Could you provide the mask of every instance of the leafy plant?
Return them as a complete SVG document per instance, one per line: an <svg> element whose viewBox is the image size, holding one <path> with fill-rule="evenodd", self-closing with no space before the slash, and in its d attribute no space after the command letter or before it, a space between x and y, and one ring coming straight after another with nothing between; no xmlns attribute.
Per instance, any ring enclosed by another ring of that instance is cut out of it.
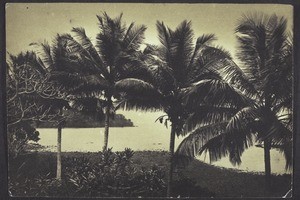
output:
<svg viewBox="0 0 300 200"><path fill-rule="evenodd" d="M165 196L166 188L166 168L153 165L141 167L135 166L132 160L134 153L130 148L120 152L113 152L110 148L106 151L95 154L85 154L78 156L74 154L70 156L62 156L63 169L62 180L58 182L55 178L55 172L56 160L54 154L45 156L37 153L21 157L18 161L12 162L12 166L10 167L9 188L11 195L16 196L49 196L72 197L160 197ZM176 195L189 196L191 193L185 193L181 190L177 190ZM187 187L198 188L190 186L196 183L192 181ZM198 192L194 191L196 196Z"/></svg>

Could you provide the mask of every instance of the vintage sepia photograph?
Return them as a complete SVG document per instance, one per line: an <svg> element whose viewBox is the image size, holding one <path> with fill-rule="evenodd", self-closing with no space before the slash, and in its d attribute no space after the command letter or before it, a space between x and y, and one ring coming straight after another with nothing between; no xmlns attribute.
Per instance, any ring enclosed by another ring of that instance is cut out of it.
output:
<svg viewBox="0 0 300 200"><path fill-rule="evenodd" d="M293 6L288 4L178 3L12 3L5 3L6 89L6 128L8 163L8 192L10 197L23 197L114 198L118 197L127 198L165 197L176 198L204 197L211 198L246 198L250 197L271 198L292 198L293 174L293 139L294 133L293 118L294 80L293 41L294 17Z"/></svg>

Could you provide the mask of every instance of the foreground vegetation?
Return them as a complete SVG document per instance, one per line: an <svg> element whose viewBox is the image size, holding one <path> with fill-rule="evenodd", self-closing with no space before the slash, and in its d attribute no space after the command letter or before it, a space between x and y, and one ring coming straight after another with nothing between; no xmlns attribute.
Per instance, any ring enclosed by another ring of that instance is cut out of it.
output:
<svg viewBox="0 0 300 200"><path fill-rule="evenodd" d="M133 152L128 149L123 152L118 152L114 153L109 151L104 154L100 153L62 153L63 173L62 182L58 183L55 179L56 167L56 157L55 153L44 152L34 153L24 155L18 159L10 162L10 191L13 196L48 196L91 197L100 196L111 197L115 196L128 197L136 197L141 196L154 197L165 196L166 188L166 176L168 168L168 152L145 151ZM184 170L179 169L174 172L174 196L187 197L256 197L265 196L264 183L264 178L263 174L253 173L248 173L235 170L217 167L195 160ZM283 196L291 187L291 175L274 175L272 178L272 192L267 196L279 197Z"/></svg>

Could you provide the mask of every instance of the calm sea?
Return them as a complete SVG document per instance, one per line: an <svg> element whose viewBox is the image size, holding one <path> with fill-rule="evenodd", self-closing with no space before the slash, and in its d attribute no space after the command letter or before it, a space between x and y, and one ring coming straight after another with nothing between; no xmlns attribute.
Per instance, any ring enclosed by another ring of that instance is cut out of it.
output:
<svg viewBox="0 0 300 200"><path fill-rule="evenodd" d="M109 147L113 148L114 151L121 151L128 147L135 151L144 150L168 150L169 144L170 130L161 125L155 127L155 130L148 128L148 129L137 127L115 128L110 128L109 141ZM71 128L64 128L62 134L62 152L72 152L76 151L83 152L97 152L102 149L104 134L104 128L81 128L77 129ZM262 172L264 171L263 155L263 148L253 147L244 152L242 159L242 164L239 166L232 166L227 157L218 161L211 164L222 167L231 168L247 171ZM37 129L40 133L40 139L39 144L45 147L47 151L56 151L57 129ZM282 154L276 150L271 150L271 162L272 172L277 174L290 173L285 171L285 160ZM208 156L203 155L197 159L209 163L209 159ZM175 148L179 145L183 138L176 138Z"/></svg>

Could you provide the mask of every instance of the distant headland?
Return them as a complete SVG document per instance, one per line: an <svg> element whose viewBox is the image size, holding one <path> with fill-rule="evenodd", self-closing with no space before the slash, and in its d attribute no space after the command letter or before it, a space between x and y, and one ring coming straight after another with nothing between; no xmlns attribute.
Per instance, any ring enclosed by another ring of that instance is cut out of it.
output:
<svg viewBox="0 0 300 200"><path fill-rule="evenodd" d="M64 127L67 128L93 128L104 127L104 119L100 120L98 118L98 120L92 117L83 115L77 115L77 116L70 119L67 119L66 123ZM117 114L112 118L110 120L110 127L132 127L134 126L133 122L129 119L125 118L125 116L121 114ZM36 124L37 129L38 128L56 128L57 126L56 124L47 122L42 122L38 124Z"/></svg>

